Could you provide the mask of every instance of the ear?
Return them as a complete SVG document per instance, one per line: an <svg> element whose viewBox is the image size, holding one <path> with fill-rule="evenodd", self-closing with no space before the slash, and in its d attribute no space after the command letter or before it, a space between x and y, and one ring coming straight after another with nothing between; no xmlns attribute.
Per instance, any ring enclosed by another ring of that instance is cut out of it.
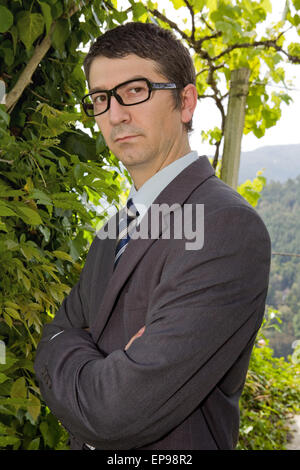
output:
<svg viewBox="0 0 300 470"><path fill-rule="evenodd" d="M197 103L197 96L198 96L196 87L192 84L188 84L182 91L181 100L182 105L181 110L181 117L182 123L187 123L192 119Z"/></svg>

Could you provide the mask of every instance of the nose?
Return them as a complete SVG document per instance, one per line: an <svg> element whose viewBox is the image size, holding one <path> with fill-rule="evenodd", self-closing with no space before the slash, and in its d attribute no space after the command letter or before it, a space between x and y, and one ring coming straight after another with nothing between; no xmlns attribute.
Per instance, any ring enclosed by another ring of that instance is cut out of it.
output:
<svg viewBox="0 0 300 470"><path fill-rule="evenodd" d="M128 122L130 119L130 115L128 107L121 105L113 95L111 98L109 111L107 111L109 114L109 118L111 125L115 125L119 124L123 122Z"/></svg>

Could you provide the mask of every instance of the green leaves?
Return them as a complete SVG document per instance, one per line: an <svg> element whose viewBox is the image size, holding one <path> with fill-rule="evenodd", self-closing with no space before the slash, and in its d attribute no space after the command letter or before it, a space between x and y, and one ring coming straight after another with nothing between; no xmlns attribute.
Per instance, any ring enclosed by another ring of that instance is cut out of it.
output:
<svg viewBox="0 0 300 470"><path fill-rule="evenodd" d="M300 0L292 0L294 5L295 9L298 10L300 9Z"/></svg>
<svg viewBox="0 0 300 470"><path fill-rule="evenodd" d="M44 19L42 15L38 13L30 13L29 11L25 11L20 14L17 22L17 26L20 40L22 41L28 51L30 49L36 39L43 33L45 24Z"/></svg>
<svg viewBox="0 0 300 470"><path fill-rule="evenodd" d="M294 56L298 56L300 59L300 43L291 43L290 45L289 43L288 50L289 54L293 55Z"/></svg>
<svg viewBox="0 0 300 470"><path fill-rule="evenodd" d="M246 181L240 185L237 189L238 192L254 207L256 207L259 199L261 196L261 192L266 184L266 178L262 176L262 171L259 171L253 181L249 180Z"/></svg>
<svg viewBox="0 0 300 470"><path fill-rule="evenodd" d="M96 140L91 138L89 135L79 129L78 129L72 133L66 133L61 137L64 144L65 150L71 154L74 154L78 155L81 161L96 160L97 154L102 153L106 146L103 142L103 137Z"/></svg>
<svg viewBox="0 0 300 470"><path fill-rule="evenodd" d="M241 31L241 27L238 22L227 17L226 19L226 16L223 20L217 21L216 21L215 25L216 29L222 31L224 34L224 41L232 40L236 32L241 34L242 30Z"/></svg>
<svg viewBox="0 0 300 470"><path fill-rule="evenodd" d="M35 226L36 225L42 224L42 220L38 212L25 205L19 203L14 205L15 209L16 212L19 216L26 224Z"/></svg>
<svg viewBox="0 0 300 470"><path fill-rule="evenodd" d="M262 0L260 4L260 5L267 13L271 13L272 11L272 4L271 0Z"/></svg>
<svg viewBox="0 0 300 470"><path fill-rule="evenodd" d="M50 28L52 23L52 19L51 8L49 4L45 2L39 2L41 8L45 23L46 27L46 34L49 34Z"/></svg>
<svg viewBox="0 0 300 470"><path fill-rule="evenodd" d="M5 202L0 200L0 215L5 217L14 216L20 217L26 224L33 225L38 225L42 223L42 220L40 216L37 211L29 207L24 203L12 201Z"/></svg>
<svg viewBox="0 0 300 470"><path fill-rule="evenodd" d="M250 362L245 385L240 402L241 413L240 434L237 450L280 450L285 449L287 438L287 424L290 414L299 413L299 403L300 369L299 365L283 358L274 357L273 352L265 335L266 329L270 327L268 319L274 310L269 307L265 313L265 319L259 332Z"/></svg>
<svg viewBox="0 0 300 470"><path fill-rule="evenodd" d="M9 114L5 112L5 108L4 105L0 104L0 127L1 125L1 120L5 125L5 127L9 126L10 120L10 116Z"/></svg>
<svg viewBox="0 0 300 470"><path fill-rule="evenodd" d="M136 21L141 21L142 18L145 14L147 17L147 10L144 5L140 2L136 3L134 3L132 4L133 20Z"/></svg>
<svg viewBox="0 0 300 470"><path fill-rule="evenodd" d="M60 440L63 438L67 441L67 436L66 432L59 424L56 419L53 415L49 413L41 423L39 427L42 437L46 447L50 449L55 449L60 448L59 445ZM61 448L66 448L65 446Z"/></svg>
<svg viewBox="0 0 300 470"><path fill-rule="evenodd" d="M13 383L10 394L11 398L20 398L22 399L27 397L27 391L24 377L20 377Z"/></svg>
<svg viewBox="0 0 300 470"><path fill-rule="evenodd" d="M4 32L8 31L13 24L13 16L11 12L5 7L1 5L0 6L0 33L4 33Z"/></svg>
<svg viewBox="0 0 300 470"><path fill-rule="evenodd" d="M224 32L223 41L226 42L233 42L237 36L242 34L241 21L241 11L240 7L227 5L221 2L217 10L213 11L210 16L211 20L214 21L216 30Z"/></svg>
<svg viewBox="0 0 300 470"><path fill-rule="evenodd" d="M28 397L29 401L29 405L27 406L27 410L32 422L34 423L37 421L40 414L41 408L41 403L39 399L36 396L29 392ZM39 445L39 438L35 440L34 448L37 449ZM31 449L33 448L33 444L31 444Z"/></svg>
<svg viewBox="0 0 300 470"><path fill-rule="evenodd" d="M69 130L69 128L75 121L79 119L80 115L75 112L69 112L65 111L63 112L53 107L46 103L40 103L37 107L32 117L32 121L38 129L41 137L53 137L57 136L62 133Z"/></svg>
<svg viewBox="0 0 300 470"><path fill-rule="evenodd" d="M55 48L59 50L61 53L64 49L65 43L70 33L70 26L68 21L64 19L60 19L56 22L54 31L52 35L52 42Z"/></svg>
<svg viewBox="0 0 300 470"><path fill-rule="evenodd" d="M19 444L20 440L20 439L14 436L1 436L0 434L0 448L3 447L1 448L5 447L4 448L9 445Z"/></svg>
<svg viewBox="0 0 300 470"><path fill-rule="evenodd" d="M2 201L0 201L0 216L13 216L17 214L6 204Z"/></svg>
<svg viewBox="0 0 300 470"><path fill-rule="evenodd" d="M249 93L247 99L247 103L244 133L253 132L257 138L261 138L265 134L265 130L275 125L281 117L281 106L282 102L289 103L290 98L285 92L272 92L271 94L267 93L266 86L263 82L259 84L250 84ZM279 66L277 69L274 68L271 73L274 81L284 81L284 70Z"/></svg>
<svg viewBox="0 0 300 470"><path fill-rule="evenodd" d="M210 12L214 12L218 7L218 0L207 0L206 3L206 5L207 7Z"/></svg>
<svg viewBox="0 0 300 470"><path fill-rule="evenodd" d="M176 10L181 8L185 6L186 6L184 1L182 0L172 0L172 3L174 7Z"/></svg>

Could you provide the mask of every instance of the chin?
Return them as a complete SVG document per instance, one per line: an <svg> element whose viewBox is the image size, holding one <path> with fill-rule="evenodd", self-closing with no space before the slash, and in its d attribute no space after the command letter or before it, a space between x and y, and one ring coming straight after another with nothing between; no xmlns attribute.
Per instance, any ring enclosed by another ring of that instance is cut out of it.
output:
<svg viewBox="0 0 300 470"><path fill-rule="evenodd" d="M139 164L145 163L148 160L146 159L145 158L145 154L137 154L130 152L118 152L120 153L116 154L117 158L127 167L128 166L133 166Z"/></svg>

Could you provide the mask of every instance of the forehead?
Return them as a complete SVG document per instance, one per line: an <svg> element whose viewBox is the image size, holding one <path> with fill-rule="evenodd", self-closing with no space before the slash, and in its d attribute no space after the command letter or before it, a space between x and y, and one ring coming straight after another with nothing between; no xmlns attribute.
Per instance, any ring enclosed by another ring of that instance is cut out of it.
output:
<svg viewBox="0 0 300 470"><path fill-rule="evenodd" d="M121 58L109 58L101 56L94 58L91 64L89 74L89 88L96 88L109 89L119 84L132 78L143 77L153 81L158 81L164 78L163 75L158 72L158 66L156 62L150 59L145 59L133 54L131 54Z"/></svg>

